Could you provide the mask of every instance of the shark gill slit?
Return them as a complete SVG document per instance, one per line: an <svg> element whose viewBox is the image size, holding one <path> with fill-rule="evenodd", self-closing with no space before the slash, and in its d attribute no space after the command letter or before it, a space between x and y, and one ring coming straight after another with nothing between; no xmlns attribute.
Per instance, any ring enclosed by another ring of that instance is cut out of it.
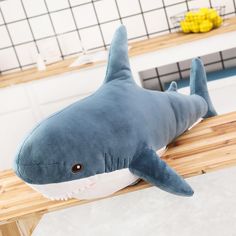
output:
<svg viewBox="0 0 236 236"><path fill-rule="evenodd" d="M117 161L117 169L120 169L120 158L118 156Z"/></svg>
<svg viewBox="0 0 236 236"><path fill-rule="evenodd" d="M126 158L118 157L114 157L114 156L110 154L104 153L104 162L105 168L104 168L106 173L107 173L117 170L125 168L127 168L129 163L129 159L126 160Z"/></svg>
<svg viewBox="0 0 236 236"><path fill-rule="evenodd" d="M106 167L107 166L106 153L104 153L104 172L107 172Z"/></svg>
<svg viewBox="0 0 236 236"><path fill-rule="evenodd" d="M106 153L105 153L104 157L105 161L105 172L108 173L112 171L112 159L111 155L110 155Z"/></svg>
<svg viewBox="0 0 236 236"><path fill-rule="evenodd" d="M113 162L113 158L114 157L110 156L110 160L111 166L110 170L113 171L115 169L114 166Z"/></svg>

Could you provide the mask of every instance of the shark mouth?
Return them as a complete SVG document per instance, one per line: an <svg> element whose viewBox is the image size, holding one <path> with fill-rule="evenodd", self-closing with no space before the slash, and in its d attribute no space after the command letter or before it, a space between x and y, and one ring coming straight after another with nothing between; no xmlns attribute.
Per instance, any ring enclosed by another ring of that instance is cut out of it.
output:
<svg viewBox="0 0 236 236"><path fill-rule="evenodd" d="M124 188L137 182L139 178L131 173L128 168L117 170L112 172L100 174L86 178L64 182L39 185L33 184L27 184L32 188L37 191L41 193L43 196L52 200L67 200L72 198L76 198L81 200L86 199L92 199L105 197L114 193L119 190Z"/></svg>

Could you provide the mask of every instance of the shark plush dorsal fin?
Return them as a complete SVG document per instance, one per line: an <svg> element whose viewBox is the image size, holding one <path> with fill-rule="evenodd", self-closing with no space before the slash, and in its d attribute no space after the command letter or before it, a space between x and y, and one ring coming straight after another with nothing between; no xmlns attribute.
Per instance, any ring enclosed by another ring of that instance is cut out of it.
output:
<svg viewBox="0 0 236 236"><path fill-rule="evenodd" d="M105 80L104 83L107 83L113 80L129 80L133 77L132 76L130 68L128 53L128 45L127 34L125 26L121 25L116 31L113 37L109 53L108 63Z"/></svg>
<svg viewBox="0 0 236 236"><path fill-rule="evenodd" d="M155 151L149 148L145 148L140 154L134 157L130 164L129 168L131 172L141 178L165 191L178 195L185 196L193 196L193 191L186 181L180 176L163 161L155 152Z"/></svg>

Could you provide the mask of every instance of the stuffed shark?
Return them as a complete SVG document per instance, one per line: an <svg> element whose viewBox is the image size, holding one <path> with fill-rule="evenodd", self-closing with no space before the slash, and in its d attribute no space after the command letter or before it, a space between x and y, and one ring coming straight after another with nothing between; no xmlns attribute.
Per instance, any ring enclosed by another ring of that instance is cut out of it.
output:
<svg viewBox="0 0 236 236"><path fill-rule="evenodd" d="M128 57L127 34L124 26L120 26L115 33L110 49L106 74L104 82L100 88L92 95L71 105L47 118L35 127L24 141L17 153L14 166L16 174L32 187L47 197L53 199L65 199L72 198L87 199L104 197L134 183L140 178L168 192L183 196L193 196L193 191L186 181L164 162L155 151L163 148L184 132L202 117L206 118L216 115L208 93L205 71L202 62L198 59L193 59L190 82L191 92L190 96L178 94L176 83L172 82L168 91L164 92L147 90L140 87L133 80Z"/></svg>

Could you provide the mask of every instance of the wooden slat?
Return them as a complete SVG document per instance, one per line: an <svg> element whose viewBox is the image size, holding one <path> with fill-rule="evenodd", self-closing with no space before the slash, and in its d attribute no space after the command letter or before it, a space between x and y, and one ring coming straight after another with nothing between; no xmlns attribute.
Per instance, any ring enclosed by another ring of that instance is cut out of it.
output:
<svg viewBox="0 0 236 236"><path fill-rule="evenodd" d="M219 28L206 33L192 34L185 34L180 32L176 33L172 33L161 36L156 37L149 39L136 42L130 44L131 48L129 52L129 57L141 55L147 53L156 51L165 48L171 47L190 42L198 40L207 38L213 36L231 32L236 30L236 17L233 17L224 21L224 25ZM47 71L39 71L35 68L33 68L23 71L13 73L0 76L0 88L26 82L40 79L61 74L67 72L90 68L105 63L104 61L93 63L88 64L76 67L68 67L75 59L75 57L73 57L47 66Z"/></svg>
<svg viewBox="0 0 236 236"><path fill-rule="evenodd" d="M184 177L188 177L198 175L228 167L236 166L236 111L228 114L222 115L204 120L202 122L185 133L173 142L169 147L166 153L164 154L163 159L179 173ZM0 172L0 224L2 223L11 222L23 217L27 217L33 214L43 214L47 212L53 211L76 205L84 204L92 201L79 200L73 199L66 201L51 201L45 198L33 190L20 180L11 170ZM152 186L142 180L138 185L128 187L114 194L114 196L143 189Z"/></svg>

